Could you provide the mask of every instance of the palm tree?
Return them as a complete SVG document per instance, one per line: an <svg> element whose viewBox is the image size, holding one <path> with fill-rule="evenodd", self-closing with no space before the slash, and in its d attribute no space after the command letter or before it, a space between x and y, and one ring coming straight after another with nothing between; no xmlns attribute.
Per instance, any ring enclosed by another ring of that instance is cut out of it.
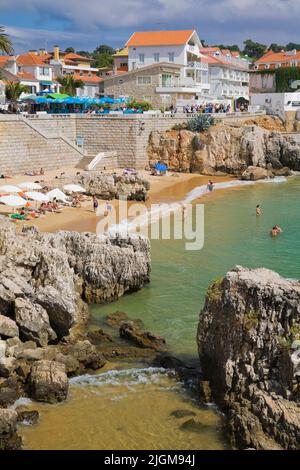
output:
<svg viewBox="0 0 300 470"><path fill-rule="evenodd" d="M11 54L13 54L14 50L13 49L12 43L10 39L7 34L4 33L5 30L3 26L0 26L0 53Z"/></svg>
<svg viewBox="0 0 300 470"><path fill-rule="evenodd" d="M84 83L83 81L79 79L75 79L72 75L66 75L57 78L57 82L62 86L62 92L71 96L76 96L76 91L78 88L83 89L84 87Z"/></svg>
<svg viewBox="0 0 300 470"><path fill-rule="evenodd" d="M12 101L10 102L16 103L19 99L22 94L22 93L26 93L30 91L28 87L17 82L8 82L6 85L5 89L5 93L7 100Z"/></svg>

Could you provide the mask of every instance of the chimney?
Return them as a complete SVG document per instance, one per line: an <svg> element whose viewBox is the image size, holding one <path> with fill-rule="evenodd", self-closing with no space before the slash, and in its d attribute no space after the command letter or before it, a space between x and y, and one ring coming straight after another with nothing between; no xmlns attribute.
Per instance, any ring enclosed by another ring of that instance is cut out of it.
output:
<svg viewBox="0 0 300 470"><path fill-rule="evenodd" d="M40 48L39 53L40 56L42 56L46 55L46 50L44 48Z"/></svg>
<svg viewBox="0 0 300 470"><path fill-rule="evenodd" d="M55 45L57 46L54 46L54 57L53 57L55 61L59 61L60 59L59 55L60 51L59 46Z"/></svg>

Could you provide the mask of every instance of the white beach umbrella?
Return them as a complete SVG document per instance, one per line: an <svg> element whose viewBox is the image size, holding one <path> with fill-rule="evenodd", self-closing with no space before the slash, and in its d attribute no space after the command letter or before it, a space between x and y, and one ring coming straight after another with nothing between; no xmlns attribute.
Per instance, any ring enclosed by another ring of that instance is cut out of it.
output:
<svg viewBox="0 0 300 470"><path fill-rule="evenodd" d="M42 193L38 192L26 192L25 194L28 198L38 202L49 202L49 197L46 195Z"/></svg>
<svg viewBox="0 0 300 470"><path fill-rule="evenodd" d="M51 201L52 200L55 198L60 201L65 202L66 202L68 198L60 189L56 188L48 192L47 195Z"/></svg>
<svg viewBox="0 0 300 470"><path fill-rule="evenodd" d="M8 206L12 207L16 207L25 206L26 202L27 201L19 196L11 195L7 195L9 196L4 196L0 197L0 203L2 203Z"/></svg>
<svg viewBox="0 0 300 470"><path fill-rule="evenodd" d="M16 193L21 192L21 191L20 187L12 185L4 185L0 187L0 194L1 192L6 193Z"/></svg>
<svg viewBox="0 0 300 470"><path fill-rule="evenodd" d="M42 186L40 184L33 182L24 182L19 185L22 189L34 190L38 190L42 189Z"/></svg>
<svg viewBox="0 0 300 470"><path fill-rule="evenodd" d="M66 191L71 192L81 192L83 193L87 191L82 187L82 186L74 184L68 184L63 187Z"/></svg>

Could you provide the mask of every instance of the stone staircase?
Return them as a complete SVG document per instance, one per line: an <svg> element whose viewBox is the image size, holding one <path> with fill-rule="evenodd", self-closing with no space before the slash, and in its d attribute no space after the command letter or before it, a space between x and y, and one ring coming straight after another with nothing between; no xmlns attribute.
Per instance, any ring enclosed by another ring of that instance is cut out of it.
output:
<svg viewBox="0 0 300 470"><path fill-rule="evenodd" d="M117 152L101 152L96 155L90 155L86 156L77 164L76 168L81 169L88 171L92 171L111 170L118 168L118 161Z"/></svg>

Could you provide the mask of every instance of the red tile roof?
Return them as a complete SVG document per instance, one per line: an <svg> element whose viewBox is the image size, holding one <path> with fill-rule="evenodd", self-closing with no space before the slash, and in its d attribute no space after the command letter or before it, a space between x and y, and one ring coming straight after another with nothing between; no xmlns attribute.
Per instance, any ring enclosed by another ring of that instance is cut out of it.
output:
<svg viewBox="0 0 300 470"><path fill-rule="evenodd" d="M203 54L212 54L216 52L221 52L219 47L207 47L200 49L200 52Z"/></svg>
<svg viewBox="0 0 300 470"><path fill-rule="evenodd" d="M104 80L102 79L104 78L99 77L95 75L89 76L83 76L79 74L75 74L73 75L76 80L81 80L85 82L94 83L99 83Z"/></svg>
<svg viewBox="0 0 300 470"><path fill-rule="evenodd" d="M281 63L288 62L296 60L300 60L300 51L299 51L295 54L290 54L286 52L280 52L276 53L272 51L268 51L265 55L256 61L255 64L263 64L279 62Z"/></svg>
<svg viewBox="0 0 300 470"><path fill-rule="evenodd" d="M20 72L18 73L17 74L18 78L20 78L22 80L38 81L34 76L34 75L28 72Z"/></svg>
<svg viewBox="0 0 300 470"><path fill-rule="evenodd" d="M37 55L33 53L26 53L18 56L17 57L17 64L21 66L43 65L43 67L46 63L46 56L43 56Z"/></svg>
<svg viewBox="0 0 300 470"><path fill-rule="evenodd" d="M6 66L7 63L11 57L9 56L0 56L0 66L2 67Z"/></svg>
<svg viewBox="0 0 300 470"><path fill-rule="evenodd" d="M131 37L125 46L132 46L130 47L139 46L150 46L173 45L183 45L187 43L195 31L191 30L183 30L181 31L165 31L143 32L135 32Z"/></svg>
<svg viewBox="0 0 300 470"><path fill-rule="evenodd" d="M74 61L79 60L88 61L92 61L94 60L88 57L82 56L75 53L69 53L64 56L64 60L70 60Z"/></svg>

